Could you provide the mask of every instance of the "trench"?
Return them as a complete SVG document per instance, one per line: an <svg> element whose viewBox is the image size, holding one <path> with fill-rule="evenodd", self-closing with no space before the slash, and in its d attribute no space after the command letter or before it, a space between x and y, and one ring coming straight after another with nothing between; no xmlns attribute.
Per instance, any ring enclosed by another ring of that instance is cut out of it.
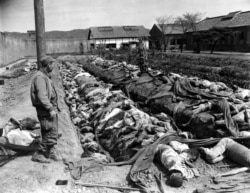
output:
<svg viewBox="0 0 250 193"><path fill-rule="evenodd" d="M215 118L211 112L201 112L194 115L193 110L187 107L202 104L214 99L220 99L228 96L228 92L221 92L215 93L195 90L190 84L188 88L185 88L185 82L180 82L176 85L176 80L179 75L174 73L170 76L152 70L148 73L138 75L139 71L138 67L128 64L105 60L91 56L81 58L73 58L62 61L63 65L62 73L64 82L63 84L66 91L66 102L70 109L70 115L73 122L77 129L84 152L83 156L99 156L110 161L120 161L129 160L137 151L137 150L150 145L163 135L171 131L176 131L181 132L186 138L205 139L212 137L224 137L230 135L232 131L227 128L225 123L219 125L221 129L217 129L215 122ZM128 101L132 109L126 109L123 105L123 101ZM175 85L178 95L171 90ZM129 121L124 120L125 116ZM224 85L226 89L231 89ZM112 116L109 119L104 118ZM191 94L188 89L192 90ZM229 120L232 121L231 116Z"/></svg>
<svg viewBox="0 0 250 193"><path fill-rule="evenodd" d="M129 160L138 150L151 144L166 132L174 130L169 119L166 114L161 114L161 120L146 113L142 110L137 108L137 104L127 97L123 91L118 88L115 84L107 83L95 76L93 76L83 69L82 64L78 64L74 61L72 62L63 60L62 63L62 67L60 70L63 81L63 86L66 94L65 97L65 101L70 110L70 116L73 123L76 127L80 140L81 145L84 151L81 157L97 157L100 159L111 162L116 161L116 162ZM86 57L84 62L87 62Z"/></svg>

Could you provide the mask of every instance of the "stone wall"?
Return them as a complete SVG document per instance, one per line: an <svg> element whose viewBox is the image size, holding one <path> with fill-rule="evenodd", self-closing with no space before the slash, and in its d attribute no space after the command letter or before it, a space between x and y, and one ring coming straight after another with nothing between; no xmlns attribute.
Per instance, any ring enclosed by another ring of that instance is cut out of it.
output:
<svg viewBox="0 0 250 193"><path fill-rule="evenodd" d="M80 49L79 46L81 42L83 44L83 48L85 53L89 50L90 47L88 42L87 40L77 39L49 39L47 40L46 41L46 46L47 54L52 54L69 53L80 53Z"/></svg>
<svg viewBox="0 0 250 193"><path fill-rule="evenodd" d="M23 39L12 37L3 33L0 33L0 66L2 66L11 62L19 59L24 57L26 54L25 42Z"/></svg>

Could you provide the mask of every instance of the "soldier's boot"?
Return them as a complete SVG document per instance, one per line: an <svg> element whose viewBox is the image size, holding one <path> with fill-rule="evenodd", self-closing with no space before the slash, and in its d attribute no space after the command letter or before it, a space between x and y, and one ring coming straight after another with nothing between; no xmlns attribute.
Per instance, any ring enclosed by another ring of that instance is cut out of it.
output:
<svg viewBox="0 0 250 193"><path fill-rule="evenodd" d="M56 149L55 146L52 146L50 149L49 147L48 158L55 161L61 161L62 159L61 155L59 153Z"/></svg>
<svg viewBox="0 0 250 193"><path fill-rule="evenodd" d="M35 162L46 163L50 163L50 160L46 158L43 152L37 151L33 154L33 155L31 160Z"/></svg>

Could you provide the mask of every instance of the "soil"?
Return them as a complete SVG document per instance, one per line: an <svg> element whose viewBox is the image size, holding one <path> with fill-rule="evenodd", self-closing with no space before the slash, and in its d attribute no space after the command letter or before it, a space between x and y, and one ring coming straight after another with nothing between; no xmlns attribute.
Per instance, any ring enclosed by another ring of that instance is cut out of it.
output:
<svg viewBox="0 0 250 193"><path fill-rule="evenodd" d="M49 164L43 164L31 161L32 154L28 155L20 156L9 162L0 168L1 172L0 173L0 193L47 193L86 192L86 193L112 192L117 193L118 191L105 188L87 188L79 186L75 186L73 181L68 171L65 170L65 166L62 161L60 162L52 162ZM10 117L13 117L17 119L21 119L25 117L33 117L37 118L35 109L32 106L29 93L31 80L35 72L32 71L16 78L4 79L5 84L0 86L0 105L1 109L0 114L0 128L6 124ZM101 183L117 185L126 184L126 177L129 170L128 166L124 167L115 167L105 168L105 170L100 173L94 173L90 176L82 177L81 181L87 181L93 183ZM67 131L72 124L67 118L68 117L62 115L63 123L65 124L60 124L59 132ZM70 155L70 151L74 151L72 144L68 144L68 147L64 147L63 153ZM55 184L57 180L68 180L68 184L60 186ZM6 71L5 68L0 70L3 74ZM60 139L59 143L64 140L65 139ZM61 113L67 113L67 111ZM80 159L80 154L78 158Z"/></svg>
<svg viewBox="0 0 250 193"><path fill-rule="evenodd" d="M49 164L44 164L33 162L31 160L31 155L27 155L23 156L20 156L9 162L0 168L0 193L14 193L18 192L29 193L76 193L81 192L88 193L101 193L105 192L110 193L117 193L117 190L105 188L88 188L74 185L74 182L68 171L65 170L65 165L61 162L53 162ZM13 117L17 119L21 119L25 117L36 117L36 110L32 107L29 94L30 84L35 71L31 71L17 78L5 79L5 84L0 86L0 104L1 108L0 115L0 127L3 127L10 117ZM121 167L105 167L104 171L88 173L83 175L80 181L86 183L100 183L118 186L127 186L127 176L131 166L123 166ZM200 158L195 165L200 172L201 176L185 182L182 188L172 188L164 184L165 191L171 193L171 192L190 193L194 191L199 186L211 183L211 175L227 170L229 168L219 169L219 166L224 165L224 161L216 165L208 165ZM64 124L60 124L60 129L62 132L67 131L68 127L73 125L70 121L66 119ZM64 153L69 154L68 152L73 151L73 147L69 144L68 146L64 146ZM68 180L68 185L55 185L57 180ZM157 193L158 189L154 186L153 190ZM63 89L59 92L63 93ZM163 181L167 181L165 177Z"/></svg>

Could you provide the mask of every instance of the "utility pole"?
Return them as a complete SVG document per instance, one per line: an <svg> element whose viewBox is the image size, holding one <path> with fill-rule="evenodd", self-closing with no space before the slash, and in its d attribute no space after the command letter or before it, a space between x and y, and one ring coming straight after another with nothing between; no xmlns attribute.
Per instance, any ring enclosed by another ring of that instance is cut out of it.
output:
<svg viewBox="0 0 250 193"><path fill-rule="evenodd" d="M36 37L36 41L37 57L38 69L40 69L40 61L42 57L46 55L46 48L44 35L45 31L45 24L44 13L44 9L43 0L34 0L34 4L35 20Z"/></svg>

